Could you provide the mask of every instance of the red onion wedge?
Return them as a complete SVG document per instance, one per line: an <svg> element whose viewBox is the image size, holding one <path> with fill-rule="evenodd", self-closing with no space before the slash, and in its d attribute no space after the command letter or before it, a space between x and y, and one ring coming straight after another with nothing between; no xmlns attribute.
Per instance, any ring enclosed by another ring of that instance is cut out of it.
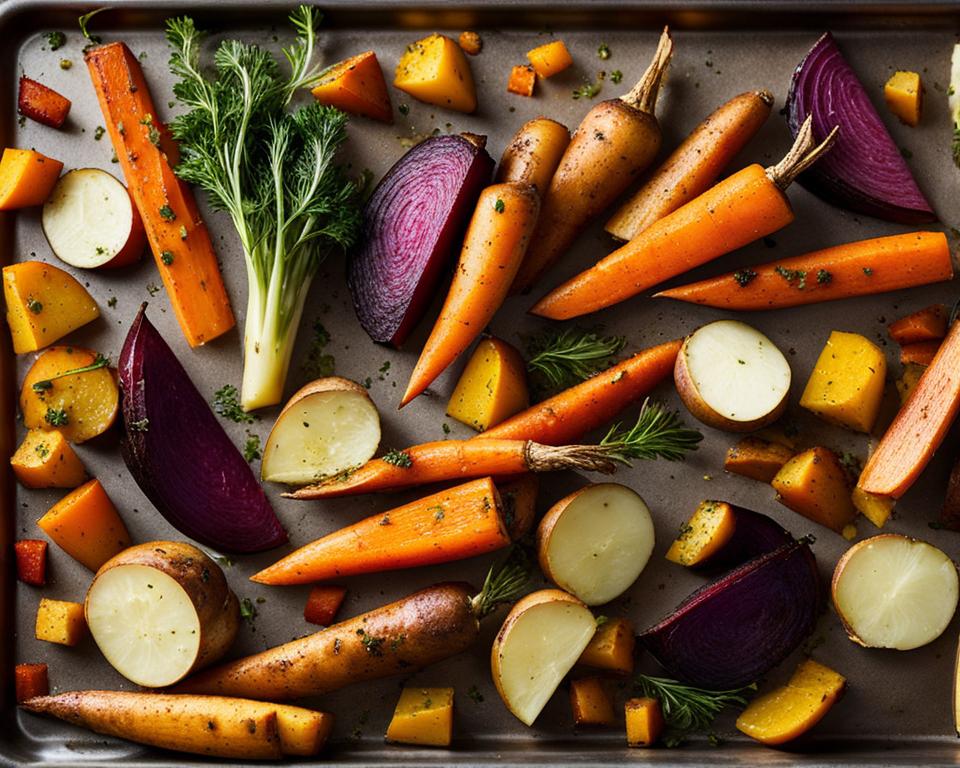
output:
<svg viewBox="0 0 960 768"><path fill-rule="evenodd" d="M811 115L815 139L822 140L836 124L841 128L833 150L797 179L803 186L830 203L849 210L900 223L920 223L937 221L937 216L919 188L908 166L886 128L860 80L843 56L830 33L824 33L794 72L786 105L789 126L795 137L806 118Z"/></svg>
<svg viewBox="0 0 960 768"><path fill-rule="evenodd" d="M696 591L665 619L639 636L640 641L672 677L706 689L721 690L738 688L754 682L784 659L812 633L821 609L823 596L815 558L805 540L791 542L747 563Z"/></svg>
<svg viewBox="0 0 960 768"><path fill-rule="evenodd" d="M146 317L144 304L128 332L118 364L125 435L121 445L122 455L134 479L159 512L179 531L196 541L224 552L247 553L270 549L286 542L288 538L249 466L215 418L211 410L166 342Z"/></svg>
<svg viewBox="0 0 960 768"><path fill-rule="evenodd" d="M489 182L495 162L484 149L485 137L467 134L430 137L407 152L382 179L364 208L361 245L350 261L348 282L360 324L373 340L399 347L419 320L432 299L444 269L451 263L452 255L482 188Z"/></svg>

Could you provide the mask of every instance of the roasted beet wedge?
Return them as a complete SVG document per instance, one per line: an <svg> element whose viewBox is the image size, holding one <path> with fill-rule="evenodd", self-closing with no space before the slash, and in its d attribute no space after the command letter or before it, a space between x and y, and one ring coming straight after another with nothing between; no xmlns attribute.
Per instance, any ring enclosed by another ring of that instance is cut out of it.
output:
<svg viewBox="0 0 960 768"><path fill-rule="evenodd" d="M145 304L133 322L120 356L118 371L123 396L122 407L125 436L121 445L123 457L134 479L159 512L180 532L201 543L225 552L246 553L270 549L286 542L288 538L248 464L231 441L173 352L145 315Z"/></svg>
<svg viewBox="0 0 960 768"><path fill-rule="evenodd" d="M66 120L71 106L71 101L54 90L32 79L22 76L19 81L18 106L18 112L22 115L45 125L55 128L60 128Z"/></svg>

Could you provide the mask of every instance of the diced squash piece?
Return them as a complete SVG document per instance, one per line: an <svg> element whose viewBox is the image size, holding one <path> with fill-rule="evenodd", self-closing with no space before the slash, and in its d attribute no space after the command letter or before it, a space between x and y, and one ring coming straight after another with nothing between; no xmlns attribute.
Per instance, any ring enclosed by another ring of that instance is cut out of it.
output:
<svg viewBox="0 0 960 768"><path fill-rule="evenodd" d="M529 396L523 358L515 348L503 340L490 337L480 341L461 375L447 406L447 415L481 432L491 428L529 406Z"/></svg>
<svg viewBox="0 0 960 768"><path fill-rule="evenodd" d="M346 594L346 590L343 586L327 585L319 585L312 588L304 609L304 617L307 622L322 626L330 626L339 610Z"/></svg>
<svg viewBox="0 0 960 768"><path fill-rule="evenodd" d="M573 64L573 59L562 40L557 40L537 47L527 52L527 57L537 74L545 79L565 70Z"/></svg>
<svg viewBox="0 0 960 768"><path fill-rule="evenodd" d="M86 626L83 605L79 603L41 598L36 617L35 634L35 639L74 647L84 637Z"/></svg>
<svg viewBox="0 0 960 768"><path fill-rule="evenodd" d="M404 687L393 716L386 733L386 739L391 742L406 744L445 747L450 745L452 737L454 688L432 688Z"/></svg>
<svg viewBox="0 0 960 768"><path fill-rule="evenodd" d="M948 316L945 306L941 304L935 304L903 317L888 325L889 334L894 341L901 345L913 344L918 342L942 339L946 336Z"/></svg>
<svg viewBox="0 0 960 768"><path fill-rule="evenodd" d="M16 562L17 577L21 582L35 586L42 586L46 585L47 542L42 540L28 540L17 541L14 546Z"/></svg>
<svg viewBox="0 0 960 768"><path fill-rule="evenodd" d="M881 349L860 334L833 331L817 361L801 397L800 404L825 420L860 432L869 433L873 427L881 405L886 372L886 360Z"/></svg>
<svg viewBox="0 0 960 768"><path fill-rule="evenodd" d="M877 495L864 490L856 486L852 493L852 501L855 508L859 512L878 528L882 528L889 517L896 503L896 499Z"/></svg>
<svg viewBox="0 0 960 768"><path fill-rule="evenodd" d="M119 392L113 372L107 366L96 367L98 355L92 351L78 347L54 346L42 353L27 373L20 394L20 406L25 426L29 429L58 430L70 442L79 444L103 433L112 426L117 416L119 404ZM93 369L71 373L89 367Z"/></svg>
<svg viewBox="0 0 960 768"><path fill-rule="evenodd" d="M685 566L694 567L708 559L730 540L736 528L736 514L729 503L708 500L701 503L690 518L681 529L680 533L666 553L666 560Z"/></svg>
<svg viewBox="0 0 960 768"><path fill-rule="evenodd" d="M15 353L20 354L38 350L51 344L72 331L99 317L99 309L87 290L70 274L54 266L36 261L28 261L4 267L2 271L8 324L10 328Z"/></svg>
<svg viewBox="0 0 960 768"><path fill-rule="evenodd" d="M625 704L625 710L627 742L629 747L651 747L658 741L664 730L664 721L659 700L647 697L628 699Z"/></svg>
<svg viewBox="0 0 960 768"><path fill-rule="evenodd" d="M571 681L570 688L570 697L574 723L578 726L611 726L615 724L615 716L612 698L604 680L598 677L586 677Z"/></svg>
<svg viewBox="0 0 960 768"><path fill-rule="evenodd" d="M925 365L914 363L909 363L904 366L902 376L895 382L900 399L901 405L907 401L919 382L920 379L926 369Z"/></svg>
<svg viewBox="0 0 960 768"><path fill-rule="evenodd" d="M131 545L130 536L114 505L97 479L92 479L70 493L51 508L38 522L41 529L59 546L72 557L95 573L108 560Z"/></svg>
<svg viewBox="0 0 960 768"><path fill-rule="evenodd" d="M777 493L778 501L794 511L839 533L854 520L856 515L846 474L836 454L824 447L814 447L795 456L783 466L771 483Z"/></svg>
<svg viewBox="0 0 960 768"><path fill-rule="evenodd" d="M507 91L514 94L527 97L531 97L534 92L536 81L536 72L531 64L512 66L507 85Z"/></svg>
<svg viewBox="0 0 960 768"><path fill-rule="evenodd" d="M41 83L22 75L19 80L18 103L18 112L22 115L53 128L60 128L66 120L71 106L71 101L56 91Z"/></svg>
<svg viewBox="0 0 960 768"><path fill-rule="evenodd" d="M904 366L912 364L925 367L930 365L934 357L941 346L942 340L937 339L926 341L918 342L902 346L900 352L900 361Z"/></svg>
<svg viewBox="0 0 960 768"><path fill-rule="evenodd" d="M634 653L636 639L632 624L626 618L609 618L600 625L578 660L579 664L628 676L634 672Z"/></svg>
<svg viewBox="0 0 960 768"><path fill-rule="evenodd" d="M923 88L919 73L908 71L897 71L889 78L884 87L884 97L890 111L904 123L910 126L917 126L921 119Z"/></svg>
<svg viewBox="0 0 960 768"><path fill-rule="evenodd" d="M476 31L463 31L458 38L458 43L465 53L472 56L478 55L481 51L483 42L481 37Z"/></svg>
<svg viewBox="0 0 960 768"><path fill-rule="evenodd" d="M22 663L15 666L15 699L18 704L37 696L44 696L49 694L48 666L43 663Z"/></svg>
<svg viewBox="0 0 960 768"><path fill-rule="evenodd" d="M394 86L421 101L465 113L473 113L477 106L476 92L469 63L458 43L446 36L435 33L408 46L397 66L394 82Z"/></svg>
<svg viewBox="0 0 960 768"><path fill-rule="evenodd" d="M63 165L60 161L47 157L36 151L11 148L5 148L0 159L0 210L11 210L42 205L49 196L61 172Z"/></svg>
<svg viewBox="0 0 960 768"><path fill-rule="evenodd" d="M780 443L772 442L756 437L748 437L741 440L727 451L724 466L724 470L763 482L769 483L780 469L794 454L793 450Z"/></svg>
<svg viewBox="0 0 960 768"><path fill-rule="evenodd" d="M86 470L76 453L60 431L53 430L31 429L27 433L23 441L11 459L11 465L18 480L25 488L75 488L86 480Z"/></svg>
<svg viewBox="0 0 960 768"><path fill-rule="evenodd" d="M844 692L846 682L844 676L809 658L800 664L787 684L759 696L749 703L737 719L736 726L740 731L763 744L778 745L794 739L807 732L822 719Z"/></svg>
<svg viewBox="0 0 960 768"><path fill-rule="evenodd" d="M388 123L393 123L392 107L383 74L375 53L371 51L367 51L333 65L323 73L317 84L312 90L312 94L320 103L335 107L345 112L366 117Z"/></svg>

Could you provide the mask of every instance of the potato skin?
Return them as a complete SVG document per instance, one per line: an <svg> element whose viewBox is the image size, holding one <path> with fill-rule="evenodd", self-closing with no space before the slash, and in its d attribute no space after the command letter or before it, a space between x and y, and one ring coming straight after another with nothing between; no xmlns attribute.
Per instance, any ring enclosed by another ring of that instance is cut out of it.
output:
<svg viewBox="0 0 960 768"><path fill-rule="evenodd" d="M217 661L229 650L239 629L239 604L236 596L229 587L222 569L200 549L186 542L154 541L133 546L121 552L106 562L97 573L94 580L112 568L123 565L138 565L150 567L169 575L184 589L196 608L199 619L201 637L198 655L188 675Z"/></svg>
<svg viewBox="0 0 960 768"><path fill-rule="evenodd" d="M278 416L277 421L282 417L285 412L305 398L317 393L342 391L355 393L361 395L373 404L367 389L352 380L337 376L331 376L314 380L306 384L294 393L286 403Z"/></svg>
<svg viewBox="0 0 960 768"><path fill-rule="evenodd" d="M416 669L455 655L467 649L479 634L479 623L471 605L471 595L466 584L444 583L427 588L395 602L327 628L311 635L206 671L175 686L171 693L201 693L275 700L286 700L326 693L357 682L381 678Z"/></svg>

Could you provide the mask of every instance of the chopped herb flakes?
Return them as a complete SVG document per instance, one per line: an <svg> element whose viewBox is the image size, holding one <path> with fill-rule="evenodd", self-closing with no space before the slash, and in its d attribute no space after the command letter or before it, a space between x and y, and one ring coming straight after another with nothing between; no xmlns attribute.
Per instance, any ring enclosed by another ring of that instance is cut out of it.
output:
<svg viewBox="0 0 960 768"><path fill-rule="evenodd" d="M214 411L222 417L239 424L252 424L256 419L254 415L244 411L240 404L238 391L235 386L228 384L215 392L213 403Z"/></svg>
<svg viewBox="0 0 960 768"><path fill-rule="evenodd" d="M781 266L775 266L775 272L783 278L787 282L795 287L799 290L804 290L806 286L806 280L807 274L805 270L793 270L785 268Z"/></svg>
<svg viewBox="0 0 960 768"><path fill-rule="evenodd" d="M61 408L61 409L48 408L45 414L45 421L51 426L65 426L69 424L69 419L65 410Z"/></svg>
<svg viewBox="0 0 960 768"><path fill-rule="evenodd" d="M56 51L65 45L66 41L66 35L61 31L52 31L47 33L46 37L48 46L51 51Z"/></svg>
<svg viewBox="0 0 960 768"><path fill-rule="evenodd" d="M43 459L47 458L49 456L50 452L49 446L45 443L40 443L35 446L35 451L40 458Z"/></svg>
<svg viewBox="0 0 960 768"><path fill-rule="evenodd" d="M757 277L757 273L750 269L745 269L734 272L733 278L739 286L744 287L748 285Z"/></svg>
<svg viewBox="0 0 960 768"><path fill-rule="evenodd" d="M149 428L149 420L146 418L130 422L128 426L130 431L141 432L147 432Z"/></svg>
<svg viewBox="0 0 960 768"><path fill-rule="evenodd" d="M401 468L410 468L412 465L412 459L408 453L404 451L395 450L391 450L382 457L385 462Z"/></svg>
<svg viewBox="0 0 960 768"><path fill-rule="evenodd" d="M31 298L28 298L26 304L28 309L34 314L40 314L43 310L43 304L35 299Z"/></svg>
<svg viewBox="0 0 960 768"><path fill-rule="evenodd" d="M611 82L615 84L619 84L622 80L623 76L622 71L618 70L611 71L609 76Z"/></svg>
<svg viewBox="0 0 960 768"><path fill-rule="evenodd" d="M373 656L379 657L383 655L383 648L384 638L370 635L362 628L356 631L356 634L361 637L361 641L367 653Z"/></svg>
<svg viewBox="0 0 960 768"><path fill-rule="evenodd" d="M324 352L332 337L318 318L313 324L314 336L305 361L302 366L303 372L312 378L321 378L333 375L335 368L335 358L331 355Z"/></svg>
<svg viewBox="0 0 960 768"><path fill-rule="evenodd" d="M484 696L480 692L476 685L471 685L467 692L468 697L474 702L478 704L484 702Z"/></svg>
<svg viewBox="0 0 960 768"><path fill-rule="evenodd" d="M609 59L611 55L611 51L609 47L606 43L601 43L598 48L597 54L600 59L605 60Z"/></svg>
<svg viewBox="0 0 960 768"><path fill-rule="evenodd" d="M246 441L244 446L243 453L245 460L249 463L262 458L261 444L259 436L248 432Z"/></svg>
<svg viewBox="0 0 960 768"><path fill-rule="evenodd" d="M168 221L172 221L176 219L176 214L168 204L165 204L158 209L159 214L164 220Z"/></svg>
<svg viewBox="0 0 960 768"><path fill-rule="evenodd" d="M574 100L585 99L592 99L600 93L602 87L601 83L599 81L592 83L585 83L571 93Z"/></svg>
<svg viewBox="0 0 960 768"><path fill-rule="evenodd" d="M873 269L869 267L863 267L863 271L865 275L869 277L873 275Z"/></svg>
<svg viewBox="0 0 960 768"><path fill-rule="evenodd" d="M248 597L243 597L240 603L240 616L252 624L258 613L254 604Z"/></svg>
<svg viewBox="0 0 960 768"><path fill-rule="evenodd" d="M824 269L819 269L817 272L817 283L824 285L829 284L832 280L832 273Z"/></svg>
<svg viewBox="0 0 960 768"><path fill-rule="evenodd" d="M498 198L494 204L494 208L497 213L502 214L505 210L505 204L502 199Z"/></svg>
<svg viewBox="0 0 960 768"><path fill-rule="evenodd" d="M165 265L170 266L174 261L174 254L170 251L163 251L161 254L161 260Z"/></svg>

